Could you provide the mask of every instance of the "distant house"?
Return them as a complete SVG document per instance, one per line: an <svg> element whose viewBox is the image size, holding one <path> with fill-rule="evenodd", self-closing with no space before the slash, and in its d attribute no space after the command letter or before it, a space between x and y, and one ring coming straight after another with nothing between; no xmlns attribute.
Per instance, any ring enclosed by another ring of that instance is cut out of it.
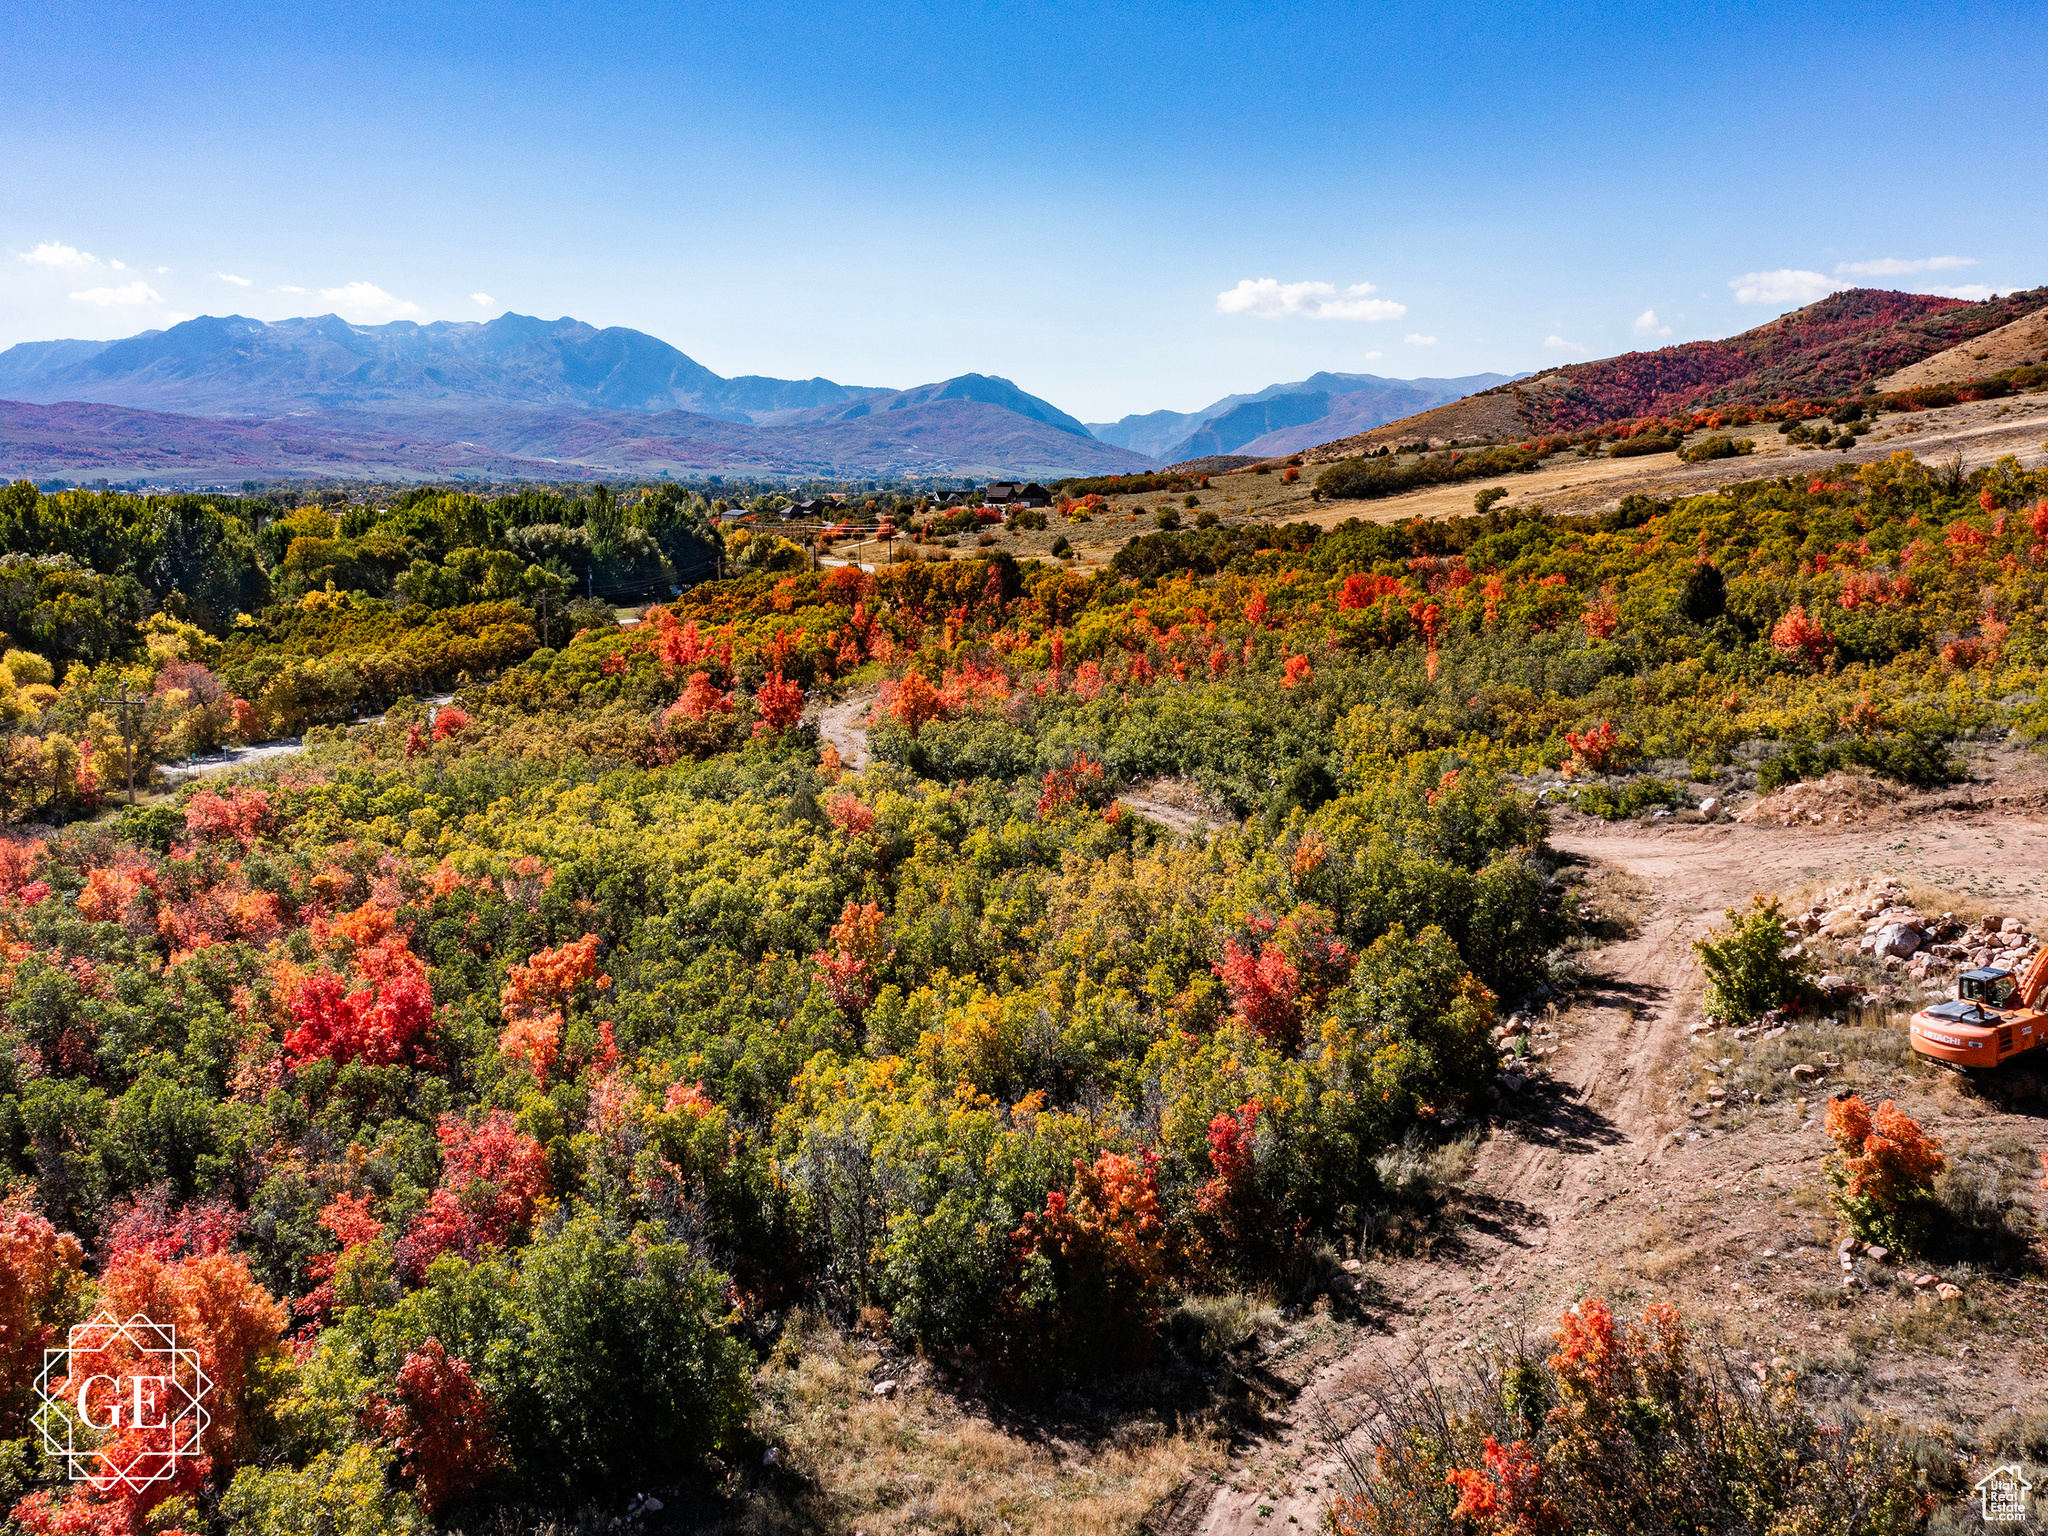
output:
<svg viewBox="0 0 2048 1536"><path fill-rule="evenodd" d="M1019 482L991 482L984 488L984 504L992 506L1007 506L1019 496L1025 487Z"/></svg>

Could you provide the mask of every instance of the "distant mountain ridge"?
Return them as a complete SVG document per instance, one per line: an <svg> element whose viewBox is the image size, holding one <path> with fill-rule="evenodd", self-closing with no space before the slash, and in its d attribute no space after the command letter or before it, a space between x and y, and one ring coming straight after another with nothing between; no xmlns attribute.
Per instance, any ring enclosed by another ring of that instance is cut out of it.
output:
<svg viewBox="0 0 2048 1536"><path fill-rule="evenodd" d="M194 478L255 473L574 478L600 474L739 472L809 476L1055 477L1152 468L1150 459L1095 439L1079 421L1005 379L975 373L903 390L754 376L723 378L662 340L631 329L507 314L491 321L355 325L330 315L266 323L239 316L204 317L109 343L71 340L27 343L0 352L0 398L19 402L0 431L0 472L47 477L144 472Z"/></svg>
<svg viewBox="0 0 2048 1536"><path fill-rule="evenodd" d="M1090 424L1089 430L1100 439L1167 462L1238 453L1261 457L1287 453L1490 389L1527 375L1488 373L1458 378L1389 379L1374 375L1319 372L1302 381L1272 385L1255 393L1227 396L1192 414L1161 411L1127 416L1115 423Z"/></svg>
<svg viewBox="0 0 2048 1536"><path fill-rule="evenodd" d="M735 421L751 421L775 412L841 403L886 390L837 384L827 379L723 378L658 337L624 327L597 327L566 317L551 322L510 312L486 322L353 324L332 314L267 322L236 316L205 316L109 343L70 341L25 343L0 352L0 396L35 403L82 401L205 415L274 415L286 409L472 405L548 405L631 411L682 410Z"/></svg>

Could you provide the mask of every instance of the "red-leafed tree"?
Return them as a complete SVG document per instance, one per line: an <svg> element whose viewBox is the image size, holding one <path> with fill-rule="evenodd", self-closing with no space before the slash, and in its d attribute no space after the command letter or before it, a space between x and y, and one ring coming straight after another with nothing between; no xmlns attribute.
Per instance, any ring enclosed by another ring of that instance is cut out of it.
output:
<svg viewBox="0 0 2048 1536"><path fill-rule="evenodd" d="M1770 644L1782 654L1810 670L1819 670L1834 641L1824 629L1810 619L1803 605L1793 605L1771 631Z"/></svg>
<svg viewBox="0 0 2048 1536"><path fill-rule="evenodd" d="M756 690L755 701L759 718L754 729L754 735L779 734L794 726L801 717L805 693L799 684L786 680L780 670L771 671Z"/></svg>
<svg viewBox="0 0 2048 1536"><path fill-rule="evenodd" d="M260 790L237 788L224 795L208 790L199 791L187 804L185 814L187 830L196 839L211 842L232 839L246 848L265 832L271 824L271 811L268 793Z"/></svg>
<svg viewBox="0 0 2048 1536"><path fill-rule="evenodd" d="M1300 1005L1300 975L1295 965L1277 945L1266 944L1256 954L1242 950L1234 939L1226 939L1223 959L1213 967L1226 986L1235 1021L1280 1048L1291 1049L1300 1043L1302 1024Z"/></svg>
<svg viewBox="0 0 2048 1536"><path fill-rule="evenodd" d="M503 1246L525 1229L547 1188L547 1159L538 1142L517 1130L509 1113L496 1109L475 1126L456 1114L442 1115L438 1128L444 1159L444 1173L427 1206L398 1244L397 1254L401 1267L416 1280L439 1255L452 1252L472 1260L486 1247Z"/></svg>
<svg viewBox="0 0 2048 1536"><path fill-rule="evenodd" d="M495 1428L493 1407L465 1361L448 1353L437 1337L431 1336L407 1355L395 1376L393 1393L373 1395L364 1413L367 1425L398 1452L403 1472L415 1481L426 1509L434 1515L478 1490L509 1465Z"/></svg>
<svg viewBox="0 0 2048 1536"><path fill-rule="evenodd" d="M434 1009L424 964L412 953L404 933L392 932L356 951L347 977L332 971L318 971L301 977L286 1002L296 1026L283 1042L287 1056L299 1062L321 1057L341 1064L360 1060L374 1066L426 1060L425 1039L433 1025Z"/></svg>
<svg viewBox="0 0 2048 1536"><path fill-rule="evenodd" d="M19 1191L0 1205L0 1434L15 1438L24 1433L32 1380L43 1364L43 1348L60 1341L60 1328L81 1301L83 1250L75 1236L58 1231L48 1220L31 1209Z"/></svg>

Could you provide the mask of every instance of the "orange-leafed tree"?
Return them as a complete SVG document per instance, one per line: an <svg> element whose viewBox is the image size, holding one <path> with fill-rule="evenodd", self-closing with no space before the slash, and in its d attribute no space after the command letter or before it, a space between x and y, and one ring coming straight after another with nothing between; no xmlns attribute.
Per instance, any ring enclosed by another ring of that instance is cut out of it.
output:
<svg viewBox="0 0 2048 1536"><path fill-rule="evenodd" d="M597 951L600 941L596 934L588 934L566 945L535 952L526 962L509 967L500 998L501 1013L507 1023L499 1038L499 1051L508 1058L524 1062L542 1085L560 1052L565 1006L586 983L596 991L609 987L611 978L598 970Z"/></svg>
<svg viewBox="0 0 2048 1536"><path fill-rule="evenodd" d="M1070 1188L1049 1192L1044 1210L1028 1213L1012 1237L1016 1267L1008 1303L1012 1365L1077 1377L1146 1356L1157 1321L1159 1292L1165 1276L1165 1231L1151 1152L1133 1155L1104 1151L1091 1164L1076 1158Z"/></svg>
<svg viewBox="0 0 2048 1536"><path fill-rule="evenodd" d="M828 946L812 955L813 961L819 968L827 991L837 1006L850 1017L859 1018L873 999L879 984L879 971L895 953L884 937L885 917L879 903L848 901L830 932Z"/></svg>
<svg viewBox="0 0 2048 1536"><path fill-rule="evenodd" d="M924 725L945 717L947 710L946 699L921 672L911 671L906 674L898 685L888 707L890 715L905 727L915 737Z"/></svg>
<svg viewBox="0 0 2048 1536"><path fill-rule="evenodd" d="M1830 1100L1825 1115L1826 1130L1838 1149L1828 1168L1836 1208L1858 1236L1906 1252L1923 1251L1932 1234L1937 1211L1934 1184L1946 1165L1942 1144L1888 1099L1874 1110L1853 1094Z"/></svg>
<svg viewBox="0 0 2048 1536"><path fill-rule="evenodd" d="M758 717L754 730L754 735L781 734L794 726L801 717L805 693L799 684L785 679L780 669L769 673L756 690L755 700Z"/></svg>

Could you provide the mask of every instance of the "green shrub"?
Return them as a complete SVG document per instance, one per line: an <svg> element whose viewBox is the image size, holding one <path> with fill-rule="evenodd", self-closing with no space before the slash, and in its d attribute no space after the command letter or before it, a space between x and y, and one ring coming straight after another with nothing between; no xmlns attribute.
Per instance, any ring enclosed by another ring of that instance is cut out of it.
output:
<svg viewBox="0 0 2048 1536"><path fill-rule="evenodd" d="M1706 1014L1724 1024L1749 1025L1775 1008L1798 1001L1804 993L1809 962L1803 954L1789 955L1783 915L1777 901L1757 895L1747 911L1726 910L1727 926L1708 939L1695 942L1694 949L1708 978L1703 1003Z"/></svg>
<svg viewBox="0 0 2048 1536"><path fill-rule="evenodd" d="M1610 821L1632 818L1655 806L1682 808L1692 803L1688 794L1680 787L1662 778L1643 774L1620 786L1591 785L1577 791L1573 797L1574 808Z"/></svg>
<svg viewBox="0 0 2048 1536"><path fill-rule="evenodd" d="M1723 434L1715 434L1680 450L1679 457L1685 463L1698 463L1747 455L1754 450L1754 442L1750 438L1733 439Z"/></svg>
<svg viewBox="0 0 2048 1536"><path fill-rule="evenodd" d="M1842 768L1861 768L1895 782L1922 788L1954 783L1962 771L1960 760L1939 740L1930 740L1916 734L1902 733L1864 738L1852 738L1824 745L1800 742L1760 765L1757 786L1765 794L1787 785L1813 779Z"/></svg>
<svg viewBox="0 0 2048 1536"><path fill-rule="evenodd" d="M526 1493L553 1508L617 1504L633 1491L694 1475L741 1428L748 1401L749 1351L727 1329L726 1277L704 1265L682 1245L609 1234L595 1215L583 1215L519 1252L516 1267L501 1257L470 1264L445 1256L429 1270L427 1285L376 1317L369 1342L378 1374L387 1380L430 1335L468 1363L503 1420L497 1427Z"/></svg>
<svg viewBox="0 0 2048 1536"><path fill-rule="evenodd" d="M1168 507L1157 510L1154 519L1155 524L1160 530L1171 531L1177 530L1181 524L1180 514L1174 509Z"/></svg>
<svg viewBox="0 0 2048 1536"><path fill-rule="evenodd" d="M1676 451L1682 440L1680 436L1646 433L1614 443L1607 449L1607 457L1615 459L1649 455Z"/></svg>
<svg viewBox="0 0 2048 1536"><path fill-rule="evenodd" d="M357 1443L338 1451L320 1451L304 1469L246 1467L238 1471L220 1506L231 1536L430 1536L432 1525L411 1495L388 1486L388 1454L379 1446Z"/></svg>

